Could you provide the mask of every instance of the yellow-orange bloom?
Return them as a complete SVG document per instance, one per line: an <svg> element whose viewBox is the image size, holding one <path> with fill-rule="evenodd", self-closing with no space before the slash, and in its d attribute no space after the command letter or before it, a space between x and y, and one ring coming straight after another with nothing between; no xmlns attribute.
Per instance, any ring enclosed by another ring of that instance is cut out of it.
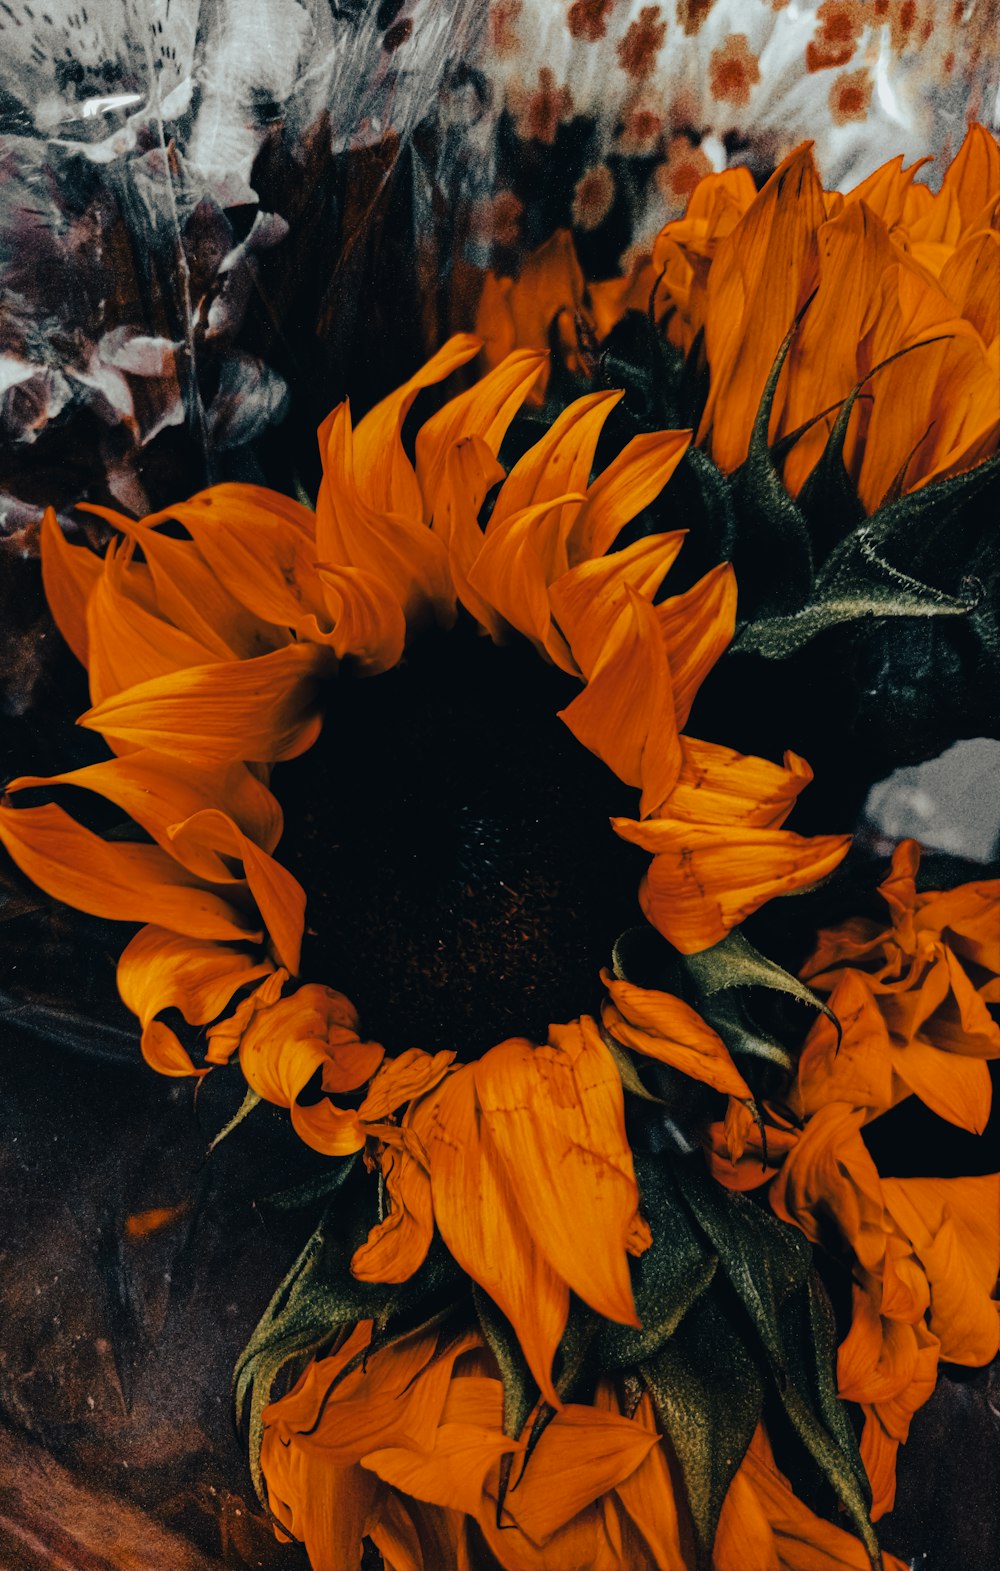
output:
<svg viewBox="0 0 1000 1571"><path fill-rule="evenodd" d="M996 451L1000 437L1000 149L986 130L974 124L936 192L913 182L920 164L904 170L898 157L845 194L823 190L808 143L789 155L758 194L746 169L707 175L695 188L684 216L667 223L653 245L651 265L636 264L629 276L586 288L566 236L533 255L517 281L486 279L479 328L507 351L520 343L544 344L552 322L583 321L596 338L605 338L626 310L651 308L669 337L683 352L704 355L710 388L696 437L723 471L733 471L744 461L767 378L787 335L798 322L776 391L769 429L771 443L789 440L782 473L789 492L797 496L822 451L839 408L860 389L846 432L843 462L868 512L887 497L966 470ZM534 304L530 337L519 337L519 315L506 305L523 297ZM583 368L574 346L568 363Z"/></svg>
<svg viewBox="0 0 1000 1571"><path fill-rule="evenodd" d="M434 1571L478 1564L482 1543L503 1571L691 1571L695 1563L685 1501L676 1495L667 1445L658 1434L648 1394L627 1417L613 1382L599 1381L592 1404L568 1403L555 1413L528 1456L528 1430L516 1440L503 1432L503 1391L496 1366L476 1333L419 1331L380 1350L373 1340L371 1322L361 1322L332 1356L310 1363L291 1393L265 1409L262 1465L278 1530L304 1541L314 1571L347 1571L360 1565L363 1534L375 1541L389 1571ZM869 1558L859 1542L799 1502L776 1465L764 1430L759 1428L724 1501L712 1559L713 1571L865 1571ZM885 1555L886 1571L902 1571L902 1562Z"/></svg>

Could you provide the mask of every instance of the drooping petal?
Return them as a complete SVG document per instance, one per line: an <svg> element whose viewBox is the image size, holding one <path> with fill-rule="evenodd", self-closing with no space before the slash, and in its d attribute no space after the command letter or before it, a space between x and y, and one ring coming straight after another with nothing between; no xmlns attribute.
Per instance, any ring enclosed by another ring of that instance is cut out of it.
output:
<svg viewBox="0 0 1000 1571"><path fill-rule="evenodd" d="M565 1406L546 1428L518 1480L517 1488L509 1493L504 1505L521 1530L535 1543L542 1545L590 1504L634 1474L659 1441L656 1432L624 1416L595 1407L573 1404Z"/></svg>
<svg viewBox="0 0 1000 1571"><path fill-rule="evenodd" d="M88 600L102 572L102 559L88 549L68 545L53 509L49 507L44 512L40 534L42 579L47 601L60 632L77 659L86 666L88 655L87 622L86 611Z"/></svg>
<svg viewBox="0 0 1000 1571"><path fill-rule="evenodd" d="M146 1026L159 1012L176 1007L190 1025L204 1025L219 1016L239 989L272 973L273 962L254 954L249 948L190 938L150 924L135 935L121 955L117 970L118 990L125 1004Z"/></svg>
<svg viewBox="0 0 1000 1571"><path fill-rule="evenodd" d="M689 1005L675 996L614 979L606 970L600 974L613 1002L602 1009L602 1022L611 1035L624 1046L672 1067L720 1092L748 1100L751 1092L721 1038Z"/></svg>
<svg viewBox="0 0 1000 1571"><path fill-rule="evenodd" d="M512 1181L480 1119L472 1065L458 1071L433 1095L432 1114L422 1133L430 1160L432 1196L435 1218L445 1244L464 1271L490 1295L513 1326L532 1373L544 1397L554 1406L560 1405L552 1380L552 1360L566 1325L570 1290L549 1263L521 1214L519 1199L523 1183Z"/></svg>
<svg viewBox="0 0 1000 1571"><path fill-rule="evenodd" d="M227 813L215 807L201 809L185 820L172 826L169 837L178 847L199 848L242 861L245 879L282 964L293 977L299 968L306 899L305 892L291 873L247 836Z"/></svg>
<svg viewBox="0 0 1000 1571"><path fill-rule="evenodd" d="M590 677L619 617L629 613L628 587L642 598L651 601L683 544L685 532L677 532L643 537L624 549L605 556L583 561L556 579L550 587L550 602L557 621L570 646L574 659L585 677Z"/></svg>
<svg viewBox="0 0 1000 1571"><path fill-rule="evenodd" d="M805 838L789 831L732 826L690 824L666 818L648 819L641 823L616 817L611 826L624 838L654 853L654 860L640 893L640 901L651 923L683 953L694 953L722 940L729 931L773 897L808 887L831 873L847 853L851 836L820 836Z"/></svg>
<svg viewBox="0 0 1000 1571"><path fill-rule="evenodd" d="M377 1282L402 1282L408 1280L423 1263L432 1239L434 1223L429 1172L401 1145L386 1147L383 1152L381 1170L388 1202L388 1213L370 1232L365 1243L356 1250L351 1261L351 1272L358 1280Z"/></svg>
<svg viewBox="0 0 1000 1571"><path fill-rule="evenodd" d="M377 1068L384 1053L379 1044L362 1041L357 1034L354 1008L342 995L320 984L307 984L288 997L276 999L255 1010L243 1032L240 1047L240 1063L248 1083L263 1099L290 1108L318 1070L326 1081L331 1073L337 1090L348 1091L363 1085Z"/></svg>
<svg viewBox="0 0 1000 1571"><path fill-rule="evenodd" d="M170 835L171 827L207 807L222 808L264 852L273 852L282 832L282 814L276 799L264 784L240 762L202 771L159 752L140 751L51 777L20 776L8 784L8 792L42 786L69 785L95 792L123 809L161 846L198 877L225 883L233 877L217 853L196 843L189 846Z"/></svg>
<svg viewBox="0 0 1000 1571"><path fill-rule="evenodd" d="M724 562L708 573L684 594L669 598L655 608L670 668L678 729L686 725L698 689L731 641L735 625L737 592L735 576L730 565Z"/></svg>
<svg viewBox="0 0 1000 1571"><path fill-rule="evenodd" d="M737 824L758 828L780 828L802 790L814 776L807 762L793 753L786 753L783 767L753 756L742 755L726 747L685 736L681 739L682 766L669 800L670 817L690 823L727 825Z"/></svg>
<svg viewBox="0 0 1000 1571"><path fill-rule="evenodd" d="M51 896L89 914L127 922L154 923L189 937L259 941L261 934L252 919L179 867L177 863L157 846L104 841L53 804L18 810L0 807L0 839L23 872Z"/></svg>
<svg viewBox="0 0 1000 1571"><path fill-rule="evenodd" d="M352 658L366 674L373 675L389 669L397 664L402 655L406 634L406 622L402 608L389 587L376 574L359 568L319 564L318 572L327 613L333 624L332 631L323 638L341 659ZM306 621L302 630L305 637L316 636Z"/></svg>
<svg viewBox="0 0 1000 1571"><path fill-rule="evenodd" d="M562 669L574 673L574 665L563 637L553 625L548 585L568 569L564 543L577 506L583 500L582 494L540 503L511 516L493 533L487 533L479 554L467 577L472 590L498 612L508 624L532 640L538 649Z"/></svg>
<svg viewBox="0 0 1000 1571"><path fill-rule="evenodd" d="M315 702L316 681L330 658L325 650L307 645L293 645L254 659L194 667L140 684L92 708L77 723L108 736L205 765L220 765L235 760L267 761L298 756L313 743L321 725Z"/></svg>
<svg viewBox="0 0 1000 1571"><path fill-rule="evenodd" d="M420 428L416 440L416 464L426 519L433 515L449 452L456 443L468 437L480 437L495 457L511 423L540 377L549 357L529 347L512 353L465 392L450 400Z"/></svg>
<svg viewBox="0 0 1000 1571"><path fill-rule="evenodd" d="M472 1068L482 1120L517 1195L518 1207L543 1256L580 1297L607 1318L633 1325L637 1323L625 1250L638 1205L638 1193L625 1128L621 1080L591 1018L568 1025L550 1027L550 1044L534 1047L523 1039L512 1039L490 1050ZM579 1218L587 1217L587 1228L581 1233Z"/></svg>
<svg viewBox="0 0 1000 1571"><path fill-rule="evenodd" d="M627 586L628 611L617 616L613 630L585 688L559 715L580 742L599 757L626 783L642 789L640 812L648 815L668 798L681 769L681 745L673 720L674 708L670 674L654 607Z"/></svg>

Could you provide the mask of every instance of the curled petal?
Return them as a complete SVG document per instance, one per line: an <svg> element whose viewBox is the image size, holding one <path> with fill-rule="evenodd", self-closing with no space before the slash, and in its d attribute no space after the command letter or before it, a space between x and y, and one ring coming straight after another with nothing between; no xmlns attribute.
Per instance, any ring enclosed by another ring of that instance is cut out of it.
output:
<svg viewBox="0 0 1000 1571"><path fill-rule="evenodd" d="M641 823L615 817L611 826L624 838L655 854L639 897L649 921L683 953L695 953L722 940L730 930L773 897L808 887L831 873L850 849L850 836L819 836L806 839L790 831L690 824L666 818L648 819Z"/></svg>
<svg viewBox="0 0 1000 1571"><path fill-rule="evenodd" d="M594 393L573 401L557 418L542 437L517 462L501 488L487 531L491 532L508 518L530 506L551 501L568 494L585 492L588 484L598 439L611 411L624 395L618 391Z"/></svg>
<svg viewBox="0 0 1000 1571"><path fill-rule="evenodd" d="M421 427L416 439L416 463L426 518L433 515L449 452L458 441L470 437L480 437L495 457L512 421L547 365L547 355L531 348L513 352L465 392L451 399Z"/></svg>
<svg viewBox="0 0 1000 1571"><path fill-rule="evenodd" d="M118 990L125 1004L145 1025L164 1009L177 1008L190 1025L204 1025L220 1016L237 990L272 973L273 963L256 955L248 948L195 940L150 924L135 935L121 955L117 970Z"/></svg>
<svg viewBox="0 0 1000 1571"><path fill-rule="evenodd" d="M568 542L569 560L574 564L603 557L623 527L654 501L676 470L690 444L692 433L688 431L664 431L643 434L633 438L588 488L586 502L580 510Z"/></svg>
<svg viewBox="0 0 1000 1571"><path fill-rule="evenodd" d="M678 780L669 797L670 817L695 824L742 825L746 827L776 829L784 823L799 794L814 776L807 761L787 751L783 767L753 756L739 754L730 748L684 736L681 740L682 764Z"/></svg>
<svg viewBox="0 0 1000 1571"><path fill-rule="evenodd" d="M172 931L197 938L259 941L261 935L252 918L189 874L157 846L104 841L53 805L17 810L0 807L0 839L23 872L51 896L89 914L129 922L153 922Z"/></svg>
<svg viewBox="0 0 1000 1571"><path fill-rule="evenodd" d="M551 605L560 628L568 640L574 659L585 677L590 677L606 643L613 636L617 620L629 612L628 588L644 599L652 600L663 578L676 558L685 537L683 530L672 533L643 537L621 551L582 562L555 580L550 589Z"/></svg>
<svg viewBox="0 0 1000 1571"><path fill-rule="evenodd" d="M612 1001L601 1010L604 1027L623 1045L675 1068L687 1075L733 1097L750 1099L751 1092L721 1038L688 1004L673 995L615 980L605 969L601 974Z"/></svg>
<svg viewBox="0 0 1000 1571"><path fill-rule="evenodd" d="M581 495L563 497L533 505L512 516L487 537L467 579L473 591L504 618L506 622L532 640L536 647L564 670L575 674L575 667L563 637L553 625L547 585L567 570L565 539L572 522L575 507L583 499Z"/></svg>
<svg viewBox="0 0 1000 1571"><path fill-rule="evenodd" d="M484 537L478 521L479 513L490 488L504 477L504 471L482 437L469 437L455 444L448 453L442 479L436 490L432 529L447 547L452 578L460 602L497 642L501 640L504 620L489 603L471 587L468 576L483 546Z"/></svg>
<svg viewBox="0 0 1000 1571"><path fill-rule="evenodd" d="M322 724L316 705L316 682L330 658L325 650L306 645L292 645L271 654L247 660L195 667L142 683L90 709L77 723L107 736L203 765L220 765L236 760L270 761L296 757L313 743Z"/></svg>
<svg viewBox="0 0 1000 1571"><path fill-rule="evenodd" d="M442 1050L432 1055L420 1049L411 1049L385 1062L375 1077L358 1114L369 1123L385 1119L404 1103L424 1095L438 1085L448 1072L456 1056L452 1050Z"/></svg>
<svg viewBox="0 0 1000 1571"><path fill-rule="evenodd" d="M666 600L656 609L671 673L677 724L680 729L686 724L698 689L732 640L735 623L737 594L735 576L730 565L724 562L708 573L686 593Z"/></svg>
<svg viewBox="0 0 1000 1571"><path fill-rule="evenodd" d="M360 568L319 564L318 569L327 613L334 626L325 639L340 659L352 658L366 674L378 674L396 665L402 655L406 633L406 621L400 604L383 579ZM304 626L305 637L310 635Z"/></svg>
<svg viewBox="0 0 1000 1571"><path fill-rule="evenodd" d="M102 572L101 559L88 549L68 545L53 509L49 507L44 512L40 535L42 580L47 600L60 632L77 659L86 666L88 658L87 602Z"/></svg>
<svg viewBox="0 0 1000 1571"><path fill-rule="evenodd" d="M200 642L149 610L130 591L129 546L124 555L112 544L105 559L104 570L94 587L87 604L87 647L91 700L96 704L140 683L218 658Z"/></svg>

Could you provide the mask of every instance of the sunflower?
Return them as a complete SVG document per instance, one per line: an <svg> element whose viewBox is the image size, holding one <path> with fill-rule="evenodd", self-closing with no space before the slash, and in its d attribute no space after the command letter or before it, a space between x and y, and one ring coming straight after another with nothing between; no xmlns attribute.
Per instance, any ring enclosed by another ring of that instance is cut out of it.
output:
<svg viewBox="0 0 1000 1571"><path fill-rule="evenodd" d="M237 1385L251 1383L263 1471L277 1521L311 1542L341 1467L351 1470L353 1504L339 1526L360 1552L363 1453L293 1463L270 1433L290 1408L262 1409L284 1360L345 1336L335 1369L310 1365L301 1398L373 1337L371 1366L422 1412L423 1369L442 1353L433 1388L443 1397L459 1345L422 1342L411 1366L406 1315L441 1316L441 1291L471 1292L489 1382L505 1377L502 1429L492 1393L472 1426L485 1435L483 1497L466 1514L480 1524L505 1508L512 1460L534 1410L540 1438L524 1442L528 1477L554 1480L543 1519L513 1517L544 1562L552 1535L613 1531L619 1510L667 1488L669 1468L651 1416L670 1435L683 1479L684 1553L736 1566L748 1521L758 1522L758 1559L780 1538L824 1545L847 1566L876 1554L848 1435L828 1433L780 1376L780 1340L802 1315L821 1383L830 1333L797 1234L716 1190L667 1176L633 1145L625 1093L654 1102L639 1069L677 1075L726 1114L735 1160L745 1117L759 1119L752 1085L719 1033L676 991L640 986L601 954L588 949L569 975L588 989L556 1024L538 976L506 1008L526 1014L521 1031L501 1039L493 1003L507 978L484 975L492 937L486 913L471 983L488 997L486 1041L433 988L418 1026L420 967L394 978L383 965L395 942L383 907L371 928L382 968L351 978L371 925L347 876L360 857L364 881L381 892L375 846L388 847L389 884L404 886L409 864L436 965L435 899L459 906L463 929L487 897L458 851L441 887L421 871L420 837L438 854L441 805L420 787L400 739L415 726L426 765L485 728L507 809L535 821L530 775L551 755L561 772L542 827L586 876L604 864L597 831L633 879L636 849L651 856L638 889L648 934L686 966L726 948L737 925L772 897L806 888L833 871L849 847L846 835L801 836L782 827L812 772L794 753L778 765L687 734L696 693L732 638L737 588L726 563L666 598L660 590L684 536L627 528L670 481L690 442L689 431L647 431L610 450L618 391L575 399L528 445L511 427L546 366L539 352L516 350L413 428L416 398L474 359L482 342L460 335L356 424L344 402L319 429L323 474L315 509L253 486L220 485L142 521L94 508L113 531L104 559L69 543L50 512L43 523L43 577L58 627L88 670L92 704L79 723L105 740L112 756L56 776L15 778L0 809L0 837L20 869L59 901L140 927L119 958L119 991L139 1019L144 1059L165 1075L200 1077L238 1060L254 1102L286 1107L299 1138L337 1165L333 1185L378 1174L379 1215L337 1233L338 1268L313 1244L277 1296ZM865 1548L796 1504L761 1429L766 1387L789 1406L796 1432L847 1503ZM735 1382L756 1355L775 1366L738 1406L737 1432L706 1458L676 1399L706 1349ZM356 1396L379 1455L399 1442L433 1452L440 1402L414 1427L363 1378ZM105 836L47 797L69 788L103 799L131 823ZM544 925L491 869L503 899L507 964ZM483 695L498 703L506 671L529 675L499 758ZM746 1298L764 1352L753 1356L720 1322L727 1291ZM590 1344L618 1370L643 1368L645 1399L593 1380ZM741 1262L755 1255L789 1306L781 1332ZM307 980L327 928L347 923L332 983ZM610 828L580 814L594 774L611 787ZM433 719L454 669L474 711ZM278 763L301 807L287 827L271 784ZM654 1558L667 1518L636 1527ZM621 1471L608 1473L608 1426L625 1446ZM463 966L445 966L450 994L470 985ZM653 1479L626 1485L657 1445ZM419 1486L409 1494L452 1513L455 1507ZM525 875L537 874L538 845L520 856ZM689 1353L674 1328L687 1312ZM381 1305L367 1333L363 1306ZM597 906L614 904L602 879ZM786 1545L781 1564L804 1564Z"/></svg>
<svg viewBox="0 0 1000 1571"><path fill-rule="evenodd" d="M845 193L824 190L808 143L788 155L758 193L747 168L707 174L695 187L683 216L666 223L647 254L622 278L586 285L569 234L562 231L529 258L516 279L486 276L477 319L490 359L519 345L541 345L555 332L570 370L588 369L588 344L605 340L627 310L650 311L669 339L707 379L707 396L697 414L695 439L727 475L744 463L772 369L779 369L764 434L777 455L788 494L800 495L838 424L838 457L868 514L886 500L967 470L996 452L1000 433L1000 319L999 148L985 128L973 125L934 193L897 157Z"/></svg>

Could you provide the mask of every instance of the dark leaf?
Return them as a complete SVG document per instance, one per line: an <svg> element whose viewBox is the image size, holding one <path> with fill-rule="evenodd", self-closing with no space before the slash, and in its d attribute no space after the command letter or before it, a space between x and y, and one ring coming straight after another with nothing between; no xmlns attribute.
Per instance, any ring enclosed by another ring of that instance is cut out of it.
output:
<svg viewBox="0 0 1000 1571"><path fill-rule="evenodd" d="M499 1366L504 1398L504 1433L514 1439L519 1437L539 1395L538 1388L529 1370L512 1326L493 1301L477 1284L473 1282L472 1289L474 1306L484 1338Z"/></svg>

